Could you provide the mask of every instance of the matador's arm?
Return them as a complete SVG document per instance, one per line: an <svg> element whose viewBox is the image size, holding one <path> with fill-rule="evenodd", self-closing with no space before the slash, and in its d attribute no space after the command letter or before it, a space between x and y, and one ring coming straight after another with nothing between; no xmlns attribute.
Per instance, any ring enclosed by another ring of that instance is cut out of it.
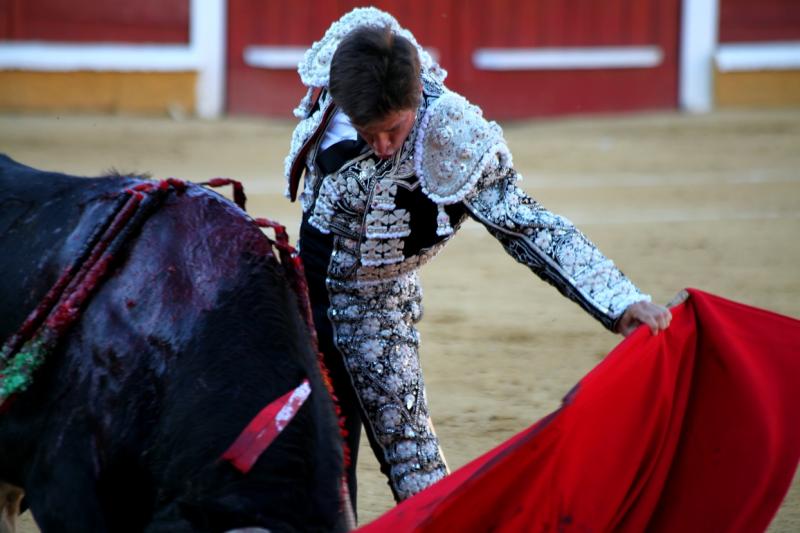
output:
<svg viewBox="0 0 800 533"><path fill-rule="evenodd" d="M472 217L483 224L493 236L497 238L511 256L528 267L541 278L554 286L563 294L574 301L611 331L616 331L617 322L628 306L638 301L650 301L650 296L644 294L567 219L549 211L516 186L517 173L512 169L499 164L486 170L474 188L463 201Z"/></svg>

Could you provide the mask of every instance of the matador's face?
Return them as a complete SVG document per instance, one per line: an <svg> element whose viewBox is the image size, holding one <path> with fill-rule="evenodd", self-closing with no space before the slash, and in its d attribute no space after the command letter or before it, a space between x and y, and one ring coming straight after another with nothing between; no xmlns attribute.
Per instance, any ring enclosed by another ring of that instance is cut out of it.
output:
<svg viewBox="0 0 800 533"><path fill-rule="evenodd" d="M399 151L414 125L416 114L416 109L406 109L391 112L381 119L376 120L363 126L354 125L358 133L381 159L388 159Z"/></svg>

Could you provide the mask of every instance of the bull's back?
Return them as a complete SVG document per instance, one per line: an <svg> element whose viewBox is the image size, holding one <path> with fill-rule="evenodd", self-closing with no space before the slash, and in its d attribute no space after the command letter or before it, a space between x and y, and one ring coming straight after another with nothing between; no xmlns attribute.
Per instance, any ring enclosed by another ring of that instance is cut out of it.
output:
<svg viewBox="0 0 800 533"><path fill-rule="evenodd" d="M30 428L25 441L3 442L10 437L0 427L0 449L19 450L1 467L30 492L56 490L34 483L42 468L54 479L68 465L73 490L92 491L99 482L108 515L122 521L110 529L142 529L154 517L164 523L185 521L174 501L203 513L237 514L226 506L267 509L273 516L260 523L280 528L281 524L330 526L338 513L338 484L342 459L335 417L317 368L295 297L263 234L241 210L220 196L196 186L170 191L116 258L111 276L102 281L59 347L36 376L32 388L18 398L5 419L7 427ZM15 330L77 253L98 223L111 214L118 198L133 181L121 178L85 179L39 171L0 160L0 201L3 208L0 247L19 252L3 256L3 336ZM312 397L246 477L219 458L254 416L270 402L298 385L306 377L312 382ZM33 512L60 514L33 499ZM20 311L5 303L7 296L25 304ZM90 473L87 481L76 478L75 471ZM140 499L127 498L132 490Z"/></svg>
<svg viewBox="0 0 800 533"><path fill-rule="evenodd" d="M0 153L0 339L5 339L17 329L27 315L32 311L72 258L76 256L95 223L112 210L112 193L130 184L132 180L118 177L108 178L81 178L54 172L41 171L18 163Z"/></svg>

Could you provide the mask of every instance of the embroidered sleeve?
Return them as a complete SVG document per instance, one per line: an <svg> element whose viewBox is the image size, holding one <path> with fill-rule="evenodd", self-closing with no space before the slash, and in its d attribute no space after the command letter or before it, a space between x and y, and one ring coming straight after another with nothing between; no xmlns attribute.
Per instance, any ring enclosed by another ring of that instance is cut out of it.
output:
<svg viewBox="0 0 800 533"><path fill-rule="evenodd" d="M578 304L607 328L613 331L618 319L630 304L643 300L650 300L649 296L641 293L625 275L607 258L568 219L550 212L515 185L518 176L514 170L504 166L498 166L486 173L465 200L470 215L484 225L501 243L510 255L527 266L541 278L554 286L563 294Z"/></svg>

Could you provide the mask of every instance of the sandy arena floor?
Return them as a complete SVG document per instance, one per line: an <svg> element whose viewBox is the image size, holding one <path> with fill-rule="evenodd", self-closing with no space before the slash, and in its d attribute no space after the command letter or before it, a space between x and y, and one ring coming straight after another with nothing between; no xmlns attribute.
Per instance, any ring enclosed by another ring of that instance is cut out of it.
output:
<svg viewBox="0 0 800 533"><path fill-rule="evenodd" d="M571 218L642 288L663 304L683 287L693 287L799 318L800 312L800 110L777 112L735 112L698 116L655 114L616 118L550 120L506 125L506 133L526 190L550 209ZM423 270L425 297L422 356L433 418L451 467L457 468L557 408L561 397L620 340L507 256L480 226L470 221L443 254ZM93 176L112 168L125 172L148 172L159 178L172 176L198 181L219 175L245 181L251 213L276 218L295 228L299 218L298 207L283 199L283 160L292 125L288 122L235 119L213 122L117 117L34 117L0 116L0 150L31 166ZM365 446L360 462L360 513L364 523L393 505L390 494ZM797 478L770 531L800 532L800 482ZM27 514L22 532L37 531Z"/></svg>

